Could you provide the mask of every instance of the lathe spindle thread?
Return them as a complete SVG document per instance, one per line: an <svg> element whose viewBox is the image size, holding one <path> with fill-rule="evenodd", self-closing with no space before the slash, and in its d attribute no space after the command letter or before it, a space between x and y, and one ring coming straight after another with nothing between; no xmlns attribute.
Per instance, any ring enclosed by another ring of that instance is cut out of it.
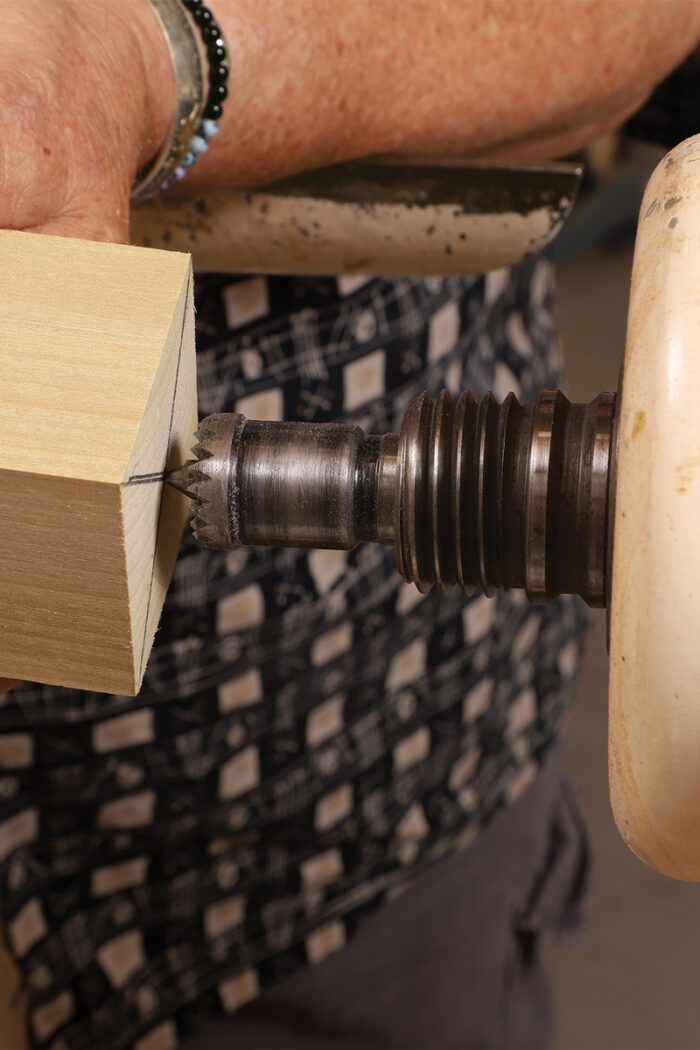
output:
<svg viewBox="0 0 700 1050"><path fill-rule="evenodd" d="M405 415L399 440L395 547L399 572L424 590L435 584L446 591L456 584L468 591L479 585L490 596L499 588L524 588L532 601L548 601L562 593L579 593L590 605L605 605L611 448L615 394L601 394L589 404L571 403L560 391L543 391L534 404L520 405L512 393L500 405L490 393L477 402L466 392L456 402L444 391L436 401L424 394L413 402Z"/></svg>

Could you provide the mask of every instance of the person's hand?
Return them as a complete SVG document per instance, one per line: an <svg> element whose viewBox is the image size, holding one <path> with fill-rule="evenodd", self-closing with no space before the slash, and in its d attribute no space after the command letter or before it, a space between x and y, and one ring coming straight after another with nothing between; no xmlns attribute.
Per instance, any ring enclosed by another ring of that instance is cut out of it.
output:
<svg viewBox="0 0 700 1050"><path fill-rule="evenodd" d="M0 227L101 240L128 241L129 192L137 168L151 156L165 136L171 116L162 102L168 92L154 92L148 85L171 83L171 70L163 35L145 0L0 0Z"/></svg>
<svg viewBox="0 0 700 1050"><path fill-rule="evenodd" d="M161 87L171 84L171 69L163 35L145 0L0 0L0 227L99 240L128 241L129 193L137 168L147 161L165 136L172 115L167 110L168 91L152 91L153 77ZM0 696L19 684L17 680L0 678Z"/></svg>

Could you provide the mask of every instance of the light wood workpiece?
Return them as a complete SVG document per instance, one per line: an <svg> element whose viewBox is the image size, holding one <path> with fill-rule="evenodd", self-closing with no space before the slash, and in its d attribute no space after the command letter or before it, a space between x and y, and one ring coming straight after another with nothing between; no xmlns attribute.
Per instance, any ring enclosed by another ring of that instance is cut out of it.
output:
<svg viewBox="0 0 700 1050"><path fill-rule="evenodd" d="M138 692L178 550L186 515L186 498L163 484L163 470L187 457L196 425L194 330L191 262L184 254L0 231L0 423L3 437L0 446L0 676L129 695Z"/></svg>

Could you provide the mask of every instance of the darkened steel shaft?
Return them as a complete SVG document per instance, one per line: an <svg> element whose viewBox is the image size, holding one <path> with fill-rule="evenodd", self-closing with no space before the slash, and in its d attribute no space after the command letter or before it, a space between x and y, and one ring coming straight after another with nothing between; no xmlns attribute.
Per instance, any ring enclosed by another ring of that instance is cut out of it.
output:
<svg viewBox="0 0 700 1050"><path fill-rule="evenodd" d="M368 436L358 427L346 424L310 424L249 421L242 415L209 416L201 425L195 461L180 473L179 482L196 501L195 535L204 546L231 548L249 544L349 549L364 541L394 544L399 572L424 590L436 583L441 589L482 587L489 595L499 588L524 588L533 601L548 601L562 593L579 593L590 605L605 605L613 429L615 394L602 394L589 404L572 404L558 391L542 391L534 404L520 405L512 393L499 405L489 393L478 403L466 392L456 402L444 391L436 401L424 393L407 408L400 435Z"/></svg>
<svg viewBox="0 0 700 1050"><path fill-rule="evenodd" d="M532 601L548 601L562 593L578 593L591 605L605 605L609 471L615 397L604 393L589 404L573 404L559 391L544 391L534 404L520 405L512 393L499 405L489 393L477 404L467 392L456 403L445 392L435 401L424 395L410 406L403 421L399 446L397 524L395 542L399 572L423 589L434 583L446 590L457 584L467 591L479 584L488 595L500 588L524 588Z"/></svg>

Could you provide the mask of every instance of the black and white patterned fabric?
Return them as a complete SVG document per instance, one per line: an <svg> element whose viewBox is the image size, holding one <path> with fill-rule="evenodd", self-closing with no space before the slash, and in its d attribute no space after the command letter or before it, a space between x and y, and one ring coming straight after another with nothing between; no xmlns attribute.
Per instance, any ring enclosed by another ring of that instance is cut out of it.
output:
<svg viewBox="0 0 700 1050"><path fill-rule="evenodd" d="M168 1050L198 1013L236 1009L273 981L342 947L366 914L400 890L410 877L473 839L496 810L521 796L559 734L578 659L584 607L574 598L535 608L520 594L423 596L396 575L392 551L370 544L352 552L243 549L228 553L201 550L186 536L141 694L135 699L25 684L2 699L0 710L0 898L4 936L25 980L30 1038L35 1047ZM198 282L199 415L239 409L251 418L355 421L372 433L396 430L406 406L420 391L531 396L556 382L557 358L548 266L530 260L515 269L461 279L326 279L205 277Z"/></svg>

